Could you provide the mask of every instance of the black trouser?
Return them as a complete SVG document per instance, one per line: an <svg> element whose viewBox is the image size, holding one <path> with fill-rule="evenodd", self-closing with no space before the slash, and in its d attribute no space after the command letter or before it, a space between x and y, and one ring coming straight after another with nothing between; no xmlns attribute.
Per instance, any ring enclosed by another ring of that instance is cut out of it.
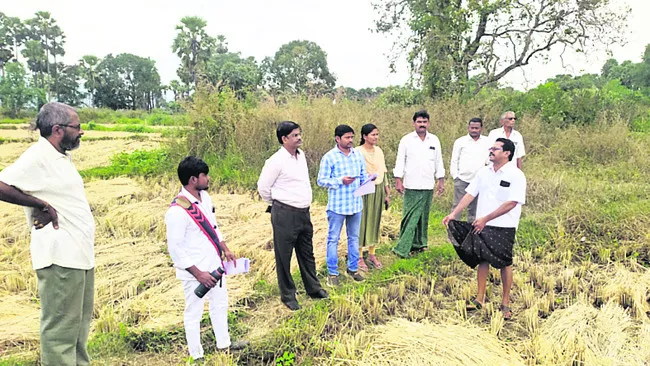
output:
<svg viewBox="0 0 650 366"><path fill-rule="evenodd" d="M301 209L286 205L278 201L273 201L271 216L272 223L277 276L282 302L286 303L295 300L296 287L292 278L290 267L293 249L295 248L297 259L305 289L308 294L314 294L322 288L317 278L312 244L313 228L310 218L309 208Z"/></svg>

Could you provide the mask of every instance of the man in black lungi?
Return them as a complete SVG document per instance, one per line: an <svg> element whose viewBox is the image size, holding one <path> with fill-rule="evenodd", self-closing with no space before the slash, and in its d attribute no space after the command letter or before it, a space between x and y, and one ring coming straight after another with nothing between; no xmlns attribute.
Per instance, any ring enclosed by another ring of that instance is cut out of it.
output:
<svg viewBox="0 0 650 366"><path fill-rule="evenodd" d="M509 295L513 280L512 263L512 250L521 213L521 205L525 204L526 188L526 179L522 171L512 162L516 146L511 140L499 137L490 149L489 158L492 164L480 169L475 178L466 189L466 193L457 206L442 222L447 226L449 238L460 258L472 268L478 267L478 293L476 299L471 302L478 310L484 305L486 285L490 265L501 270L501 276L503 284L503 294L501 310L505 319L510 319L512 314L509 304ZM455 217L472 202L478 194L477 219L472 223L456 221Z"/></svg>
<svg viewBox="0 0 650 366"><path fill-rule="evenodd" d="M309 209L312 199L312 193L307 164L304 152L298 148L302 143L301 130L299 125L291 121L283 121L278 125L276 133L278 141L282 146L278 151L267 160L258 180L258 191L262 199L272 205L271 217L276 265L276 270L281 297L281 301L290 309L295 311L300 308L296 298L296 288L291 275L290 266L292 254L295 247L296 254L301 276L307 293L310 297L319 299L328 297L328 293L323 289L316 275L315 262L312 243L313 231Z"/></svg>

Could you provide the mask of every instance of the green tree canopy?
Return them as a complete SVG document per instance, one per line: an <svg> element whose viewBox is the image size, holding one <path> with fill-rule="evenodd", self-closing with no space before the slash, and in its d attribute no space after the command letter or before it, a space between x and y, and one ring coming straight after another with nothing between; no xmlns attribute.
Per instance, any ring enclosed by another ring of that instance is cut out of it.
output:
<svg viewBox="0 0 650 366"><path fill-rule="evenodd" d="M383 0L377 0L374 7L380 14L375 28L380 33L397 34L406 30L406 35L397 40L398 55L406 51L412 74L421 84L429 96L438 97L454 94L476 93L486 85L493 84L515 69L526 66L535 58L547 59L551 52L557 52L570 47L580 52L596 42L610 44L620 39L621 30L625 25L625 13L616 13L609 8L609 0ZM478 74L482 77L474 83L470 83L471 74Z"/></svg>
<svg viewBox="0 0 650 366"><path fill-rule="evenodd" d="M196 88L198 75L205 72L205 66L211 55L215 53L223 53L227 52L227 47L225 43L225 37L220 35L216 38L209 36L206 31L207 22L203 19L199 17L188 16L181 19L181 23L176 28L178 33L172 44L172 50L181 60L181 65L177 71L177 74L182 82L183 82Z"/></svg>
<svg viewBox="0 0 650 366"><path fill-rule="evenodd" d="M242 58L240 53L219 53L212 55L207 64L205 73L208 80L215 86L226 86L235 91L239 98L244 96L246 92L254 90L259 86L262 78L261 71L253 57Z"/></svg>
<svg viewBox="0 0 650 366"><path fill-rule="evenodd" d="M5 64L10 61L18 61L18 51L20 47L24 42L27 36L26 29L24 25L19 18L6 16L4 13L0 12L0 73L3 72Z"/></svg>
<svg viewBox="0 0 650 366"><path fill-rule="evenodd" d="M330 92L335 85L336 79L334 75L330 73L327 63L327 54L315 42L295 40L281 46L272 59L267 57L262 64L266 86L274 96L282 93L320 95Z"/></svg>
<svg viewBox="0 0 650 366"><path fill-rule="evenodd" d="M34 95L34 91L29 87L26 81L26 72L22 64L18 62L11 62L6 65L4 76L0 80L0 100L4 109L8 110L12 116L16 116L17 113L27 105Z"/></svg>
<svg viewBox="0 0 650 366"><path fill-rule="evenodd" d="M154 108L161 97L161 88L160 77L153 60L126 53L117 56L107 55L99 64L96 69L97 77L97 84L94 99L94 104L99 107L106 107L114 109L145 109L150 110Z"/></svg>

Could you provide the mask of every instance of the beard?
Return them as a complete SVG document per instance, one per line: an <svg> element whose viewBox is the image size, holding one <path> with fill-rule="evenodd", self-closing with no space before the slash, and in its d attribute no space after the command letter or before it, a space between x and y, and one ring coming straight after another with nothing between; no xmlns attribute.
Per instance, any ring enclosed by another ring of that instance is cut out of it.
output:
<svg viewBox="0 0 650 366"><path fill-rule="evenodd" d="M197 183L196 189L199 191L204 191L208 189L209 188L209 184L202 185L198 185Z"/></svg>
<svg viewBox="0 0 650 366"><path fill-rule="evenodd" d="M80 140L81 136L73 137L67 134L65 134L62 140L59 144L62 150L67 151L73 150L78 148L80 145Z"/></svg>

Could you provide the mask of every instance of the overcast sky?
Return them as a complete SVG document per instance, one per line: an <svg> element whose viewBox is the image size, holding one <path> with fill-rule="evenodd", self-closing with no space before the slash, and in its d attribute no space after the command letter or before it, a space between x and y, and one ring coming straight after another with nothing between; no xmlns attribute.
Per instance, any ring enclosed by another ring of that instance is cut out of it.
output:
<svg viewBox="0 0 650 366"><path fill-rule="evenodd" d="M403 62L395 73L389 72L387 55L391 52L392 40L383 35L371 32L376 15L369 0L183 0L116 0L104 1L82 0L4 0L0 10L8 15L28 19L38 10L49 11L67 35L64 62L74 63L83 55L90 54L102 57L109 53L117 54L126 52L155 59L164 84L175 78L179 60L171 50L171 44L176 34L175 27L183 16L197 15L207 20L209 34L215 36L222 33L226 37L230 51L239 51L244 56L254 56L258 61L274 54L281 45L296 39L313 40L327 52L330 71L337 75L337 84L357 88L404 84L408 79L408 70ZM557 56L548 65L540 64L531 65L524 71L514 71L505 80L507 84L519 89L530 88L559 73L578 74L588 72L598 73L607 57L604 52L585 55L565 55L563 64ZM646 44L650 43L650 34L644 26L650 10L650 0L611 0L631 7L626 45L617 45L611 49L619 62L628 59L639 63Z"/></svg>

